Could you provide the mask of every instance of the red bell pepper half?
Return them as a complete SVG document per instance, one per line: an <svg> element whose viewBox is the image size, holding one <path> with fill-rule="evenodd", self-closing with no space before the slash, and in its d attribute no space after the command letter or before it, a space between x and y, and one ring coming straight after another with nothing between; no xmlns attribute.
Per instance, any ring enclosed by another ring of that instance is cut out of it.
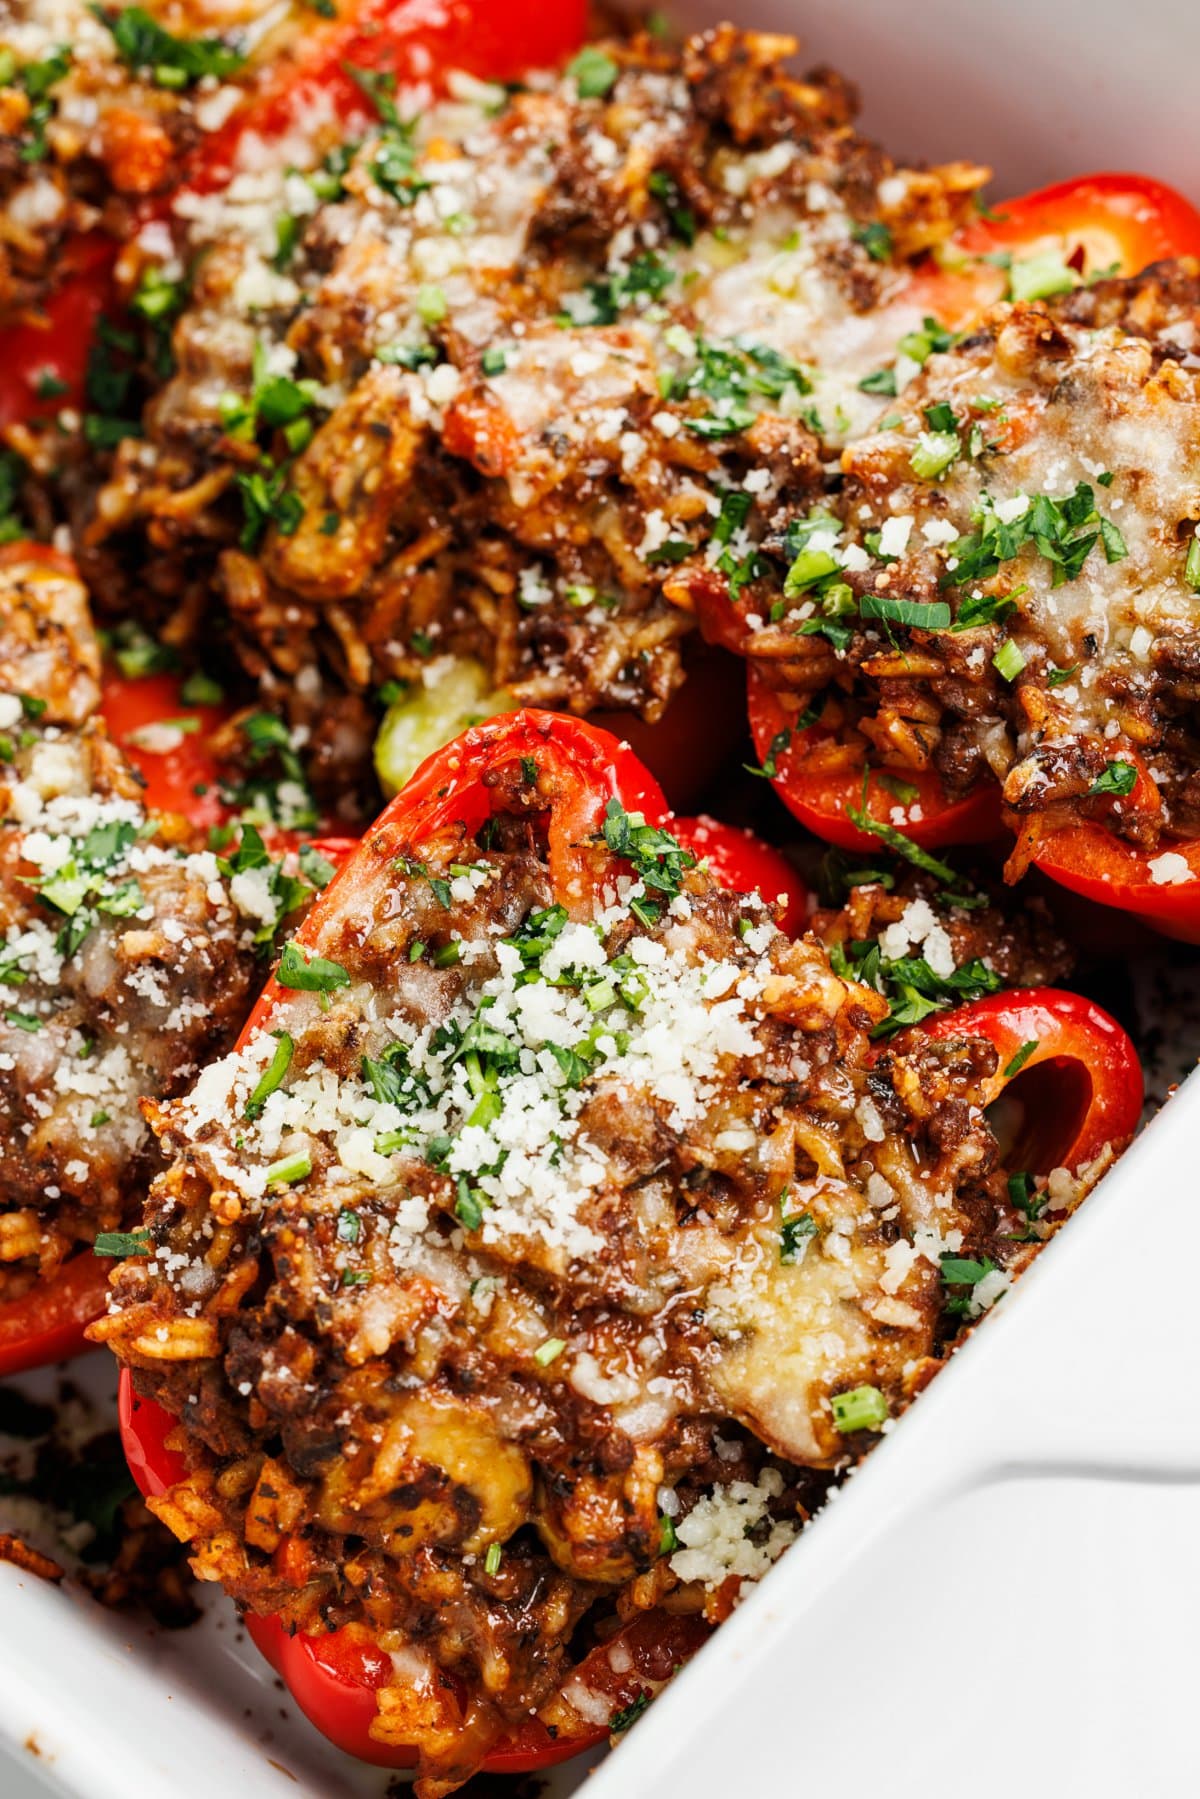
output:
<svg viewBox="0 0 1200 1799"><path fill-rule="evenodd" d="M219 765L207 743L211 733L230 716L223 707L186 705L181 696L182 678L168 673L129 678L106 665L102 680L100 714L113 738L143 776L146 784L145 803L150 811L179 813L200 828L227 822L231 814L220 798ZM88 1348L84 1332L104 1310L109 1263L84 1249L71 1256L53 1274L37 1282L19 1298L0 1305L0 1378L74 1355ZM23 561L74 574L72 559L51 547L29 541L0 546L0 567ZM166 728L182 719L196 725L164 740L170 745L162 752L139 745L138 734L154 726ZM318 838L312 846L337 868L358 848L354 839ZM281 836L279 847L293 847L300 839Z"/></svg>
<svg viewBox="0 0 1200 1799"><path fill-rule="evenodd" d="M627 747L606 732L570 716L528 711L502 715L476 726L428 759L364 838L361 857L394 856L399 841L415 856L442 832L460 824L473 834L493 815L499 773L519 763L524 780L531 762L547 802L548 856L553 883L560 902L578 908L590 901L590 843L599 835L610 799L657 825L672 825L662 790ZM287 1684L302 1712L338 1747L365 1760L388 1766L412 1766L414 1753L376 1742L370 1735L377 1689L393 1677L392 1665L362 1629L348 1628L322 1636L289 1635L274 1619L247 1618L251 1637ZM622 1628L619 1642L629 1650L630 1666L619 1674L611 1666L612 1639L590 1652L579 1670L588 1687L610 1695L614 1714L663 1681L709 1634L701 1620L652 1613ZM174 1422L158 1405L135 1397L128 1371L123 1371L120 1392L121 1429L131 1470L144 1493L159 1494L183 1476L186 1464L164 1442ZM786 877L774 866L776 855L754 839L701 821L689 821L696 847L721 864L720 875L739 891L752 891L760 880L773 889ZM553 1736L532 1718L488 1755L488 1771L514 1773L552 1765L605 1739L607 1728L592 1726L575 1738ZM337 915L342 886L353 888L363 865L354 857L338 874L295 935L301 945L316 950L328 917ZM246 1024L241 1041L267 1024L282 993L271 980ZM791 899L797 905L804 891L793 883Z"/></svg>
<svg viewBox="0 0 1200 1799"><path fill-rule="evenodd" d="M797 937L805 927L808 909L808 889L802 877L784 855L746 828L723 823L707 815L671 818L668 826L673 836L699 860L706 861L718 883L732 892L757 892L768 904L783 900L779 926L788 936Z"/></svg>
<svg viewBox="0 0 1200 1799"><path fill-rule="evenodd" d="M1131 276L1155 261L1200 253L1200 212L1174 190L1143 176L1100 174L1064 182L1001 205L960 232L953 244L973 259L1008 251L1016 258L1048 252L1090 276L1103 271ZM1045 836L1033 860L1050 878L1107 906L1129 911L1166 934L1200 942L1200 847L1164 841L1155 852L1143 852L1094 823L1080 823ZM773 766L774 786L793 814L819 837L847 849L871 848L871 837L856 828L849 809L862 807L863 761L818 724L792 733L795 717L752 664L749 679L750 721L758 755ZM1000 822L999 791L987 784L956 800L946 796L937 773L902 771L903 783L917 791L918 818L909 815L901 827L912 841L927 848L986 840L997 834ZM962 270L927 265L915 276L910 296L945 324L962 329L1005 292L1007 275L991 263L974 261ZM865 811L872 820L887 823L896 801L876 774L868 783ZM708 632L732 648L743 648L745 633L739 618L702 620ZM1192 874L1175 865L1170 879L1155 879L1152 866L1165 849L1183 858Z"/></svg>
<svg viewBox="0 0 1200 1799"><path fill-rule="evenodd" d="M486 721L428 759L365 837L361 855L344 868L296 934L306 948L319 952L326 921L345 908L338 888L353 889L365 865L394 857L399 846L416 857L439 834L459 824L473 834L493 815L500 774L519 762L524 782L532 765L546 802L548 859L556 895L566 905L586 908L596 871L588 855L611 798L655 823L673 828L659 788L625 745L582 721L559 715L524 711ZM1037 1172L1059 1165L1083 1165L1109 1136L1123 1142L1136 1124L1141 1082L1135 1056L1119 1027L1087 1002L1047 990L986 1000L935 1020L939 1035L984 1034L995 1044L1006 1068L1022 1049L1028 1066L1037 1062L1082 1064L1093 1084L1086 1105L1038 1114ZM370 1736L376 1689L393 1677L391 1662L374 1647L366 1630L349 1628L320 1637L287 1634L278 1621L248 1618L250 1634L316 1727L349 1754L387 1765L410 1765L410 1753L379 1744ZM634 1663L625 1674L614 1674L606 1645L591 1652L582 1665L582 1679L624 1706L686 1659L707 1635L701 1622L651 1612L619 1633ZM166 1442L175 1422L156 1403L137 1398L127 1369L121 1376L121 1428L131 1469L143 1492L156 1496L185 1476L186 1463ZM684 841L708 856L719 880L737 890L774 889L783 877L777 855L751 837L703 820L677 821ZM554 1739L532 1719L487 1758L488 1770L512 1772L549 1765L602 1739L606 1731L592 1728L573 1740ZM281 991L271 982L242 1034L268 1027ZM804 889L793 881L789 900L800 909ZM1001 1073L994 1083L996 1095L1016 1076ZM286 1539L276 1554L287 1557Z"/></svg>

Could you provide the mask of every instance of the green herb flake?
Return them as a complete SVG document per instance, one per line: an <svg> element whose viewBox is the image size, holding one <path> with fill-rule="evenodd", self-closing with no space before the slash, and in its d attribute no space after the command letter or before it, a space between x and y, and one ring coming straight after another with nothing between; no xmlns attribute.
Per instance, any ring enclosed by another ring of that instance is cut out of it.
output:
<svg viewBox="0 0 1200 1799"><path fill-rule="evenodd" d="M961 446L957 431L922 431L910 456L910 469L920 480L933 481L945 474L961 454Z"/></svg>
<svg viewBox="0 0 1200 1799"><path fill-rule="evenodd" d="M1184 578L1187 584L1194 590L1200 591L1200 536L1193 535L1189 543L1184 566Z"/></svg>
<svg viewBox="0 0 1200 1799"><path fill-rule="evenodd" d="M864 618L876 618L928 630L948 629L951 624L951 612L948 603L936 601L923 602L874 594L864 596L859 605L859 611Z"/></svg>
<svg viewBox="0 0 1200 1799"><path fill-rule="evenodd" d="M256 1085L245 1106L243 1117L253 1120L260 1116L266 1101L282 1084L292 1060L295 1042L285 1030L272 1033L277 1040L271 1061Z"/></svg>
<svg viewBox="0 0 1200 1799"><path fill-rule="evenodd" d="M577 54L567 66L566 75L575 82L580 99L604 98L609 93L619 77L620 67L612 58L596 45L588 45Z"/></svg>
<svg viewBox="0 0 1200 1799"><path fill-rule="evenodd" d="M1017 643L1012 639L1005 639L997 649L992 658L992 665L1005 681L1012 683L1025 667L1025 657Z"/></svg>
<svg viewBox="0 0 1200 1799"><path fill-rule="evenodd" d="M893 254L893 240L891 232L887 226L879 221L857 222L851 228L852 240L861 245L872 260L883 262L890 260Z"/></svg>
<svg viewBox="0 0 1200 1799"><path fill-rule="evenodd" d="M806 1211L798 1214L781 1217L779 1261L784 1266L794 1265L802 1259L804 1245L818 1234L818 1227L810 1212ZM787 1195L781 1198L781 1215Z"/></svg>
<svg viewBox="0 0 1200 1799"><path fill-rule="evenodd" d="M308 1152L299 1152L270 1164L265 1171L266 1184L294 1185L306 1179L312 1174L312 1161Z"/></svg>
<svg viewBox="0 0 1200 1799"><path fill-rule="evenodd" d="M887 1400L879 1388L871 1385L864 1385L831 1397L831 1405L835 1426L844 1434L865 1430L878 1430L890 1416Z"/></svg>
<svg viewBox="0 0 1200 1799"><path fill-rule="evenodd" d="M93 1245L93 1253L99 1257L122 1258L133 1256L150 1256L152 1250L149 1231L142 1229L129 1232L114 1231L98 1233Z"/></svg>
<svg viewBox="0 0 1200 1799"><path fill-rule="evenodd" d="M173 36L140 5L109 9L94 3L88 9L111 33L119 57L129 68L149 74L156 85L170 89L183 88L210 76L220 81L240 71L246 60L244 52L218 37L190 39Z"/></svg>
<svg viewBox="0 0 1200 1799"><path fill-rule="evenodd" d="M1122 759L1116 759L1108 762L1102 772L1091 785L1088 791L1089 796L1111 795L1121 797L1129 796L1136 784L1138 771L1133 763Z"/></svg>
<svg viewBox="0 0 1200 1799"><path fill-rule="evenodd" d="M1022 259L1013 259L1009 267L1009 297L1015 301L1033 301L1073 290L1079 283L1079 276L1053 251L1047 251Z"/></svg>
<svg viewBox="0 0 1200 1799"><path fill-rule="evenodd" d="M615 1736L624 1734L646 1710L651 1702L652 1694L644 1688L629 1704L614 1713L609 1723L610 1735Z"/></svg>
<svg viewBox="0 0 1200 1799"><path fill-rule="evenodd" d="M343 966L335 962L316 956L309 959L298 943L289 940L284 949L276 975L278 985L294 990L326 993L350 984L350 975Z"/></svg>
<svg viewBox="0 0 1200 1799"><path fill-rule="evenodd" d="M1003 1070L1003 1078L1008 1079L1015 1077L1028 1062L1040 1045L1040 1040L1034 1039L1023 1043Z"/></svg>

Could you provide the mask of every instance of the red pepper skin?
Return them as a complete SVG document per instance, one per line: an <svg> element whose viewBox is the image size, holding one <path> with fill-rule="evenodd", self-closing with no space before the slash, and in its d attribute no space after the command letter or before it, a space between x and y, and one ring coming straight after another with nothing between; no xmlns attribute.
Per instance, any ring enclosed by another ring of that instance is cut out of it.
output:
<svg viewBox="0 0 1200 1799"><path fill-rule="evenodd" d="M1083 253L1088 276L1105 269L1121 275L1135 275L1156 262L1184 255L1200 255L1200 211L1174 189L1149 177L1129 173L1106 172L1066 180L995 206L992 217L977 218L955 235L951 246L973 258L1008 251L1020 258L1042 249L1054 249L1066 260ZM1007 291L1004 270L977 264L962 270L928 264L916 274L909 296L949 327L963 329Z"/></svg>
<svg viewBox="0 0 1200 1799"><path fill-rule="evenodd" d="M916 1029L935 1040L982 1035L995 1046L999 1066L986 1094L989 1105L1028 1077L1028 1101L1011 1120L1014 1138L1005 1158L1011 1166L1041 1175L1063 1166L1074 1172L1086 1167L1109 1144L1120 1150L1139 1126L1144 1098L1143 1072L1133 1044L1121 1026L1106 1011L1082 996L1054 988L1027 988L998 993L928 1019ZM1030 1043L1036 1045L1010 1074L1014 1059Z"/></svg>
<svg viewBox="0 0 1200 1799"><path fill-rule="evenodd" d="M673 809L691 813L731 760L742 761L745 720L741 669L736 659L703 641L697 631L687 641L684 651L685 679L660 718L650 724L636 713L600 709L588 715L590 722L625 741L660 782Z"/></svg>
<svg viewBox="0 0 1200 1799"><path fill-rule="evenodd" d="M305 41L293 54L265 67L225 126L203 139L185 172L184 183L204 192L227 181L243 138L250 132L270 142L286 137L317 98L347 126L361 126L375 117L372 105L348 71L349 67L395 74L398 83L435 83L446 70L461 70L496 82L516 78L532 69L556 66L581 44L588 24L585 0L479 0L358 0L342 9L341 18L305 31Z"/></svg>
<svg viewBox="0 0 1200 1799"><path fill-rule="evenodd" d="M483 721L428 757L363 838L364 854L381 832L399 830L414 847L457 824L474 833L492 816L492 790L484 780L507 764L532 760L555 781L568 783L567 792L556 793L549 815L549 858L555 886L577 900L584 897L582 844L600 830L608 800L615 798L630 812L639 812L652 824L670 823L663 791L625 743L583 720L567 715L525 709ZM314 948L342 884L355 881L357 870L354 858L338 872L296 933L296 942ZM239 1045L263 1025L283 995L273 977L267 984L243 1030Z"/></svg>
<svg viewBox="0 0 1200 1799"><path fill-rule="evenodd" d="M781 734L787 732L792 718L763 674L752 662L747 671L749 721L759 760L774 762L773 786L792 814L818 837L841 848L879 854L879 838L854 826L848 810L863 808L863 763L848 759L827 767L815 753L823 745L835 745L832 735L818 724L792 734L785 748L773 749ZM936 772L904 770L904 784L915 789L923 817L905 822L901 828L909 839L925 848L991 840L1000 830L999 793L993 786L980 786L960 800L948 800ZM890 813L900 802L875 775L868 783L865 811L876 822L890 823Z"/></svg>
<svg viewBox="0 0 1200 1799"><path fill-rule="evenodd" d="M181 813L197 826L204 829L224 823L230 814L220 798L220 767L207 745L212 733L229 718L228 710L220 705L196 705L183 701L181 677L169 672L127 677L107 665L103 675L100 711L111 737L145 780L145 804L149 811ZM136 735L150 725L178 719L197 720L197 728L180 736L178 744L162 754L140 746Z"/></svg>
<svg viewBox="0 0 1200 1799"><path fill-rule="evenodd" d="M98 318L112 299L112 274L117 252L116 243L97 232L76 238L65 246L57 272L56 285L40 314L0 330L0 429L42 417L51 417L63 407L78 407L83 401L88 355ZM50 377L54 392L39 398L36 385L40 376Z"/></svg>
<svg viewBox="0 0 1200 1799"><path fill-rule="evenodd" d="M747 829L722 823L706 815L693 817L674 817L668 825L672 834L699 859L706 860L718 884L732 892L757 893L770 904L781 898L784 903L779 922L783 932L794 938L804 930L808 911L808 888L787 857Z"/></svg>
<svg viewBox="0 0 1200 1799"><path fill-rule="evenodd" d="M48 1279L40 1280L20 1298L0 1305L0 1379L79 1354L90 1347L84 1336L87 1326L103 1313L110 1263L86 1250L69 1257Z"/></svg>
<svg viewBox="0 0 1200 1799"><path fill-rule="evenodd" d="M1162 934L1189 943L1200 943L1200 840L1163 840L1152 855L1121 839L1097 823L1087 821L1041 838L1034 864L1056 883L1098 904L1131 914ZM1159 883L1153 880L1149 865L1166 852L1184 857L1191 875L1177 882Z"/></svg>

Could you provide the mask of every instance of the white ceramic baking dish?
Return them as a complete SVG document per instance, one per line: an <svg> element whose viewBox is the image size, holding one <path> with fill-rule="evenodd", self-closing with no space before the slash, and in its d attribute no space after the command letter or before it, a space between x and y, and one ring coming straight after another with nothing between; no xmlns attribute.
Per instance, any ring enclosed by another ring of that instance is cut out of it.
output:
<svg viewBox="0 0 1200 1799"><path fill-rule="evenodd" d="M749 1780L766 1793L912 1796L1050 1794L1066 1784L1097 1799L1144 1799L1200 1793L1200 1736L1193 1725L1200 1682L1200 1421L1192 1294L1200 1258L1200 1081L1188 1082L1056 1241L794 1548L590 1779L590 1799L726 1798ZM938 0L902 10L890 0L756 0L744 22L802 33L810 59L832 60L862 85L868 124L899 154L976 157L996 164L998 195L1102 166L1145 169L1200 197L1191 118L1200 29L1192 0L1149 0L1130 15L1103 0L976 0L971 8ZM342 1758L299 1720L218 1596L201 1626L174 1636L139 1627L0 1563L0 1781L2 1799L50 1787L81 1799L298 1799L380 1799L389 1778ZM1143 974L1142 1013L1161 1038L1166 1079L1183 1072L1200 1048L1194 952L1169 950ZM570 1793L588 1770L574 1763L545 1783L546 1796ZM733 7L676 5L679 21L709 23ZM109 1371L93 1358L83 1378L103 1386Z"/></svg>

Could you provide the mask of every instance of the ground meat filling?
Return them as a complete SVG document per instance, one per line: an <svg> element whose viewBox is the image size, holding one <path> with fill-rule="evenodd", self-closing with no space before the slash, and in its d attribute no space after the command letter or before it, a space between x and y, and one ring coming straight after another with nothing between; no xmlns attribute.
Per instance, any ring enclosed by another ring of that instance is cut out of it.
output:
<svg viewBox="0 0 1200 1799"><path fill-rule="evenodd" d="M261 973L257 916L248 923L237 901L246 897L182 821L148 817L138 777L90 714L98 698L99 651L81 583L52 560L17 560L0 569L0 1154L0 1302L17 1297L79 1245L126 1222L158 1161L138 1101L179 1091L233 1039Z"/></svg>
<svg viewBox="0 0 1200 1799"><path fill-rule="evenodd" d="M921 316L904 294L913 258L954 229L984 171L966 164L923 172L900 168L852 131L849 90L828 72L797 81L781 65L793 42L723 29L671 49L646 36L589 51L588 70L537 79L521 94L454 77L442 105L379 92L380 120L358 149L297 170L293 141L276 169L263 145L223 192L178 194L173 213L191 289L173 330L174 378L156 384L140 436L120 445L98 498L89 482L73 498L91 583L114 608L127 605L132 580L155 597L177 638L199 629L212 567L244 660L291 676L319 658L353 687L420 678L441 653L477 661L484 681L540 706L636 708L656 718L680 681L680 642L692 619L663 589L734 555L745 504L785 504L819 483L818 437L866 427L880 408L856 383Z"/></svg>
<svg viewBox="0 0 1200 1799"><path fill-rule="evenodd" d="M846 869L837 854L826 863L834 904L816 910L810 927L828 948L834 969L873 987L888 1000L889 1012L874 1028L876 1037L888 1037L906 1025L1004 988L1058 985L1072 972L1076 957L1057 929L1042 898L1027 895L1019 912L981 891L972 891L964 905L929 876L912 870Z"/></svg>
<svg viewBox="0 0 1200 1799"><path fill-rule="evenodd" d="M429 1712L436 1668L466 1681L475 1753L531 1708L568 1727L563 1687L580 1629L660 1603L718 1618L787 1545L825 1483L928 1378L945 1335L943 1254L986 1257L957 1310L975 1316L997 1297L1028 1250L977 1095L995 1054L979 1040L873 1050L869 1035L888 1009L878 992L836 974L818 941L785 939L758 898L735 897L613 801L602 840L581 847L586 882L555 892L541 830L551 775L504 769L493 822L474 840L456 828L414 848L398 821L377 830L313 944L285 952L281 999L261 1029L152 1119L172 1165L151 1190L148 1253L122 1265L102 1335L135 1370L135 1382L184 1421L190 1474L153 1507L193 1549L193 1565L252 1609L308 1631L365 1621L401 1659L405 1677L382 1700L377 1735L421 1746L430 1793L463 1776L462 1722Z"/></svg>
<svg viewBox="0 0 1200 1799"><path fill-rule="evenodd" d="M1196 705L1197 594L1200 589L1200 386L1194 350L1200 314L1200 273L1182 262L1046 304L999 305L970 339L930 359L896 405L890 427L847 448L841 492L796 532L779 602L754 594L746 647L800 711L827 695L823 723L893 770L935 768L953 796L988 778L1000 782L1010 819L1022 834L1021 865L1046 827L1083 816L1095 818L1151 851L1200 830Z"/></svg>

